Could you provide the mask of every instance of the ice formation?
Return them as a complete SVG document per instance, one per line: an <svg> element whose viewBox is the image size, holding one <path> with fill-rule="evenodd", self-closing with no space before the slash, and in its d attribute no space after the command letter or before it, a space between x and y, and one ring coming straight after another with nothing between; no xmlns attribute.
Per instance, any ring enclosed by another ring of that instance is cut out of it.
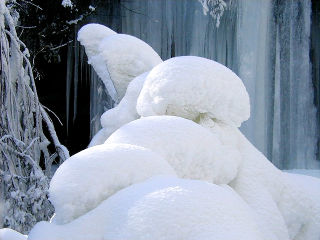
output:
<svg viewBox="0 0 320 240"><path fill-rule="evenodd" d="M135 145L150 149L166 159L176 172L179 177L185 178L205 180L217 184L227 184L236 177L242 159L238 151L221 144L220 140L206 129L195 123L187 119L171 116L152 116L139 119L129 123L120 128L108 138L105 144L123 143Z"/></svg>
<svg viewBox="0 0 320 240"><path fill-rule="evenodd" d="M49 192L49 197L55 208L55 215L53 222L57 224L64 224L80 216L96 207L98 204L119 190L135 183L140 182L154 175L175 175L174 171L166 161L156 154L147 149L136 146L124 144L115 144L111 145L101 145L86 149L74 155L68 159L59 167L51 181Z"/></svg>
<svg viewBox="0 0 320 240"><path fill-rule="evenodd" d="M29 240L43 240L43 235L48 240L59 240L67 238L69 240L98 240L102 239L161 240L176 240L180 239L197 240L201 239L216 240L236 239L243 240L260 240L264 239L258 229L253 218L253 213L246 204L229 186L219 186L201 181L181 179L170 177L155 177L142 183L133 185L120 191L101 203L98 207L70 223L63 225L57 225L41 222L36 225L29 235Z"/></svg>
<svg viewBox="0 0 320 240"><path fill-rule="evenodd" d="M173 115L178 116L192 120L196 120L201 115L206 115L211 118L228 124L234 126L239 127L241 123L249 118L250 110L249 98L245 88L240 78L228 68L214 61L208 59L192 56L184 56L170 59L155 67L151 70L147 77L138 99L137 106L138 113L142 116L167 115Z"/></svg>

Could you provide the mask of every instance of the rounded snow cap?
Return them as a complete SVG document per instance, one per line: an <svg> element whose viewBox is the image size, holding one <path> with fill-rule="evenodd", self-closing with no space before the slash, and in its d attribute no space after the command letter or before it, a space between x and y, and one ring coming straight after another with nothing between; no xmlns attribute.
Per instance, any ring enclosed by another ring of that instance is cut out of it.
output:
<svg viewBox="0 0 320 240"><path fill-rule="evenodd" d="M103 25L94 23L90 23L92 24L87 24L82 27L81 28L78 32L78 36L77 40L85 47L86 54L88 55L88 59L95 55L99 54L99 45L102 39L111 35L118 34L109 28Z"/></svg>
<svg viewBox="0 0 320 240"><path fill-rule="evenodd" d="M131 80L143 73L149 71L158 64L162 63L162 59L160 57L153 49L153 48L143 41L135 37L129 35L123 34L118 34L116 35L112 35L102 40L99 46L100 58L108 67L108 69L111 78L119 95L120 99L124 96L128 85Z"/></svg>
<svg viewBox="0 0 320 240"><path fill-rule="evenodd" d="M96 207L103 201L119 190L135 183L143 181L154 175L175 175L174 171L171 167L165 160L155 153L145 148L126 144L112 144L108 145L100 145L86 149L74 155L65 161L57 170L51 181L49 190L50 200L54 204L56 214L53 220L54 224L64 224L82 215Z"/></svg>
<svg viewBox="0 0 320 240"><path fill-rule="evenodd" d="M133 121L123 126L116 131L106 140L105 144L130 144L143 147L152 151L163 157L173 168L179 177L184 178L204 180L218 184L228 184L237 176L242 160L241 155L237 149L222 144L219 138L207 129L192 121L180 117L172 116L149 116Z"/></svg>
<svg viewBox="0 0 320 240"><path fill-rule="evenodd" d="M249 97L245 87L240 78L232 71L223 65L215 61L199 57L191 56L174 57L166 61L153 68L147 77L144 85L137 102L137 111L141 116L164 115L173 115L178 116L196 121L199 117L204 116L214 119L216 121L220 121L233 126L239 127L241 123L249 118L250 114L250 108Z"/></svg>

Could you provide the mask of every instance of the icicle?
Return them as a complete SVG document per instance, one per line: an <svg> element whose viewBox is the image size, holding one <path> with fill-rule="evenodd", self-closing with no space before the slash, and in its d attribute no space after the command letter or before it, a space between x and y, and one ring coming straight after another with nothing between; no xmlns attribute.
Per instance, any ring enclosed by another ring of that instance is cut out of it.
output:
<svg viewBox="0 0 320 240"><path fill-rule="evenodd" d="M80 47L79 42L75 40L74 42L74 50L73 48L74 54L74 59L73 82L73 92L74 96L73 100L73 122L74 124L77 114L77 109L78 95L78 91L79 73L79 51ZM78 31L77 27L75 27L75 39Z"/></svg>
<svg viewBox="0 0 320 240"><path fill-rule="evenodd" d="M67 63L66 82L66 121L67 135L68 133L69 128L70 110L70 98L72 78L72 68L73 70L72 61L73 58L72 49L73 51L72 46L71 44L68 45L67 58Z"/></svg>

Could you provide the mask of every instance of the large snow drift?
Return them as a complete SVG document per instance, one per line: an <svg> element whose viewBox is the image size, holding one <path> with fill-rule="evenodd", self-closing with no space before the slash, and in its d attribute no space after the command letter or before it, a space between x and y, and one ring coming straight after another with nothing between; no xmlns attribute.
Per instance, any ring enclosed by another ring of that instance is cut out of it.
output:
<svg viewBox="0 0 320 240"><path fill-rule="evenodd" d="M119 190L135 183L140 182L154 175L175 175L174 171L166 161L159 156L147 149L141 147L123 144L113 144L109 145L101 145L84 150L74 155L65 161L58 169L52 179L49 190L50 200L54 204L56 214L53 221L58 224L63 224L69 222L94 208L101 202Z"/></svg>
<svg viewBox="0 0 320 240"><path fill-rule="evenodd" d="M263 239L253 219L251 210L237 195L232 189L226 186L222 187L201 181L180 179L171 177L154 177L148 181L125 188L109 198L92 211L68 224L62 225L57 225L41 222L36 225L29 235L29 240L44 240L58 240L64 239L73 240L99 240L103 239L114 240L128 239L133 240L182 240L197 240L201 239L214 240L225 240L229 239L246 240L256 240Z"/></svg>
<svg viewBox="0 0 320 240"><path fill-rule="evenodd" d="M34 227L29 236L29 240L102 240L151 240L197 240L201 239L216 240L236 239L253 240L320 240L320 180L315 178L284 173L278 169L245 138L238 128L250 115L249 97L241 80L229 69L216 62L198 57L177 57L163 62L150 46L133 37L108 31L102 27L93 25L93 29L100 29L105 32L90 40L90 27L84 28L79 32L79 38L88 45L89 59L102 79L112 78L119 94L123 95L128 83L135 77L126 92L125 96L116 108L106 112L101 119L103 128L95 138L92 145L101 143L114 131L104 144L83 151L71 157L60 167L52 180L50 188L50 197L56 209L56 216L53 223L41 222ZM135 120L140 114L143 118Z"/></svg>
<svg viewBox="0 0 320 240"><path fill-rule="evenodd" d="M250 106L248 94L240 78L228 68L214 61L199 57L187 56L177 57L165 61L152 69L147 77L144 85L138 100L137 109L140 116L168 115L174 115L196 121L201 115L206 115L213 119L226 123L230 125L239 127L241 123L249 118L250 112Z"/></svg>
<svg viewBox="0 0 320 240"><path fill-rule="evenodd" d="M197 179L204 180L218 184L226 184L235 178L241 161L241 157L238 151L226 146L223 146L217 137L212 134L208 130L189 120L172 116L153 116L139 119L129 123L120 128L108 138L105 144L122 143L130 144L144 147L157 153L169 162L176 172L179 177L184 178Z"/></svg>

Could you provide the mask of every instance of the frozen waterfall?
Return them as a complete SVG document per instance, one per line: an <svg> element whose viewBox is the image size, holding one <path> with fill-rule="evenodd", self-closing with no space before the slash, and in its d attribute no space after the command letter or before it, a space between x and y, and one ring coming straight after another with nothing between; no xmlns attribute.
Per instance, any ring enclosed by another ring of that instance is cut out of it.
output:
<svg viewBox="0 0 320 240"><path fill-rule="evenodd" d="M96 22L106 25L119 32L130 34L143 40L153 47L163 59L183 55L194 55L213 59L229 67L242 78L251 98L251 118L241 127L242 131L254 145L268 157L277 166L282 169L305 168L320 168L320 162L317 158L319 130L316 107L314 103L315 95L315 86L319 86L319 82L313 83L311 74L312 66L310 59L311 16L312 12L311 0L281 0L277 1L267 0L232 0L226 1L227 7L220 20L220 26L216 28L216 21L211 15L204 15L202 4L197 0L161 0L131 0L129 1L113 1L97 6L96 15L90 17L89 22ZM91 80L91 135L98 131L100 115L114 104L107 95L104 86L86 63L78 44L70 50L70 58L72 62L68 64L69 72L77 72L79 68L87 67L87 78ZM75 99L73 109L76 110L77 74L69 74L67 81L67 87L73 82ZM320 80L318 76L313 78Z"/></svg>

